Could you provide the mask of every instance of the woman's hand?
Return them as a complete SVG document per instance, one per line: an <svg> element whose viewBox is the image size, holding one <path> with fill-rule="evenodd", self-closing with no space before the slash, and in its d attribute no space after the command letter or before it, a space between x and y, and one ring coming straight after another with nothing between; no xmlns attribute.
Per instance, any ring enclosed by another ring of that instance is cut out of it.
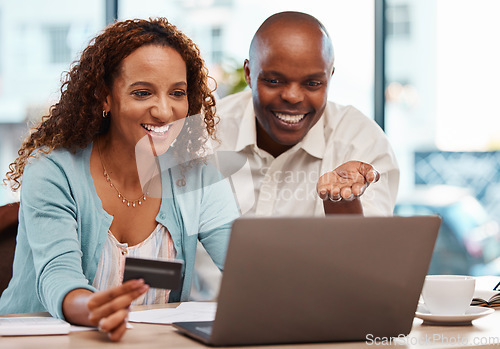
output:
<svg viewBox="0 0 500 349"><path fill-rule="evenodd" d="M98 326L99 331L107 333L109 338L113 341L117 341L121 339L126 330L128 315L131 302L148 290L149 286L144 284L144 280L131 280L124 283L120 286L94 293L89 299L87 304L89 312L89 320L92 325Z"/></svg>
<svg viewBox="0 0 500 349"><path fill-rule="evenodd" d="M63 310L67 321L77 324L97 326L100 331L108 334L108 337L113 341L118 341L125 334L129 310L131 302L148 290L149 286L144 283L143 279L128 281L119 286L94 293L87 290L77 289L68 293L63 302Z"/></svg>

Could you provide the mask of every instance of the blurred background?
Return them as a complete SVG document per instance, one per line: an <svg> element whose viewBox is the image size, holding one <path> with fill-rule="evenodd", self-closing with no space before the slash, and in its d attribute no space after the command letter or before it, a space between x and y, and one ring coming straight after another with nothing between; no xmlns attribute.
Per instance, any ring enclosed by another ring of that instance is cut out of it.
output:
<svg viewBox="0 0 500 349"><path fill-rule="evenodd" d="M199 46L213 76L218 81L217 96L221 97L245 88L242 67L252 36L263 20L273 13L286 10L297 10L313 14L326 26L335 44L336 67L329 98L341 104L352 104L383 127L394 147L401 167L400 193L395 213L399 215L438 214L444 219L429 272L473 275L500 274L500 113L496 102L500 95L500 46L498 42L500 35L500 1L492 0L303 0L144 0L140 1L122 0L28 0L14 1L0 0L0 172L3 179L29 127L47 113L48 107L58 99L61 76L93 37L116 18L125 19L165 16L193 39ZM0 185L0 205L18 200L19 195Z"/></svg>

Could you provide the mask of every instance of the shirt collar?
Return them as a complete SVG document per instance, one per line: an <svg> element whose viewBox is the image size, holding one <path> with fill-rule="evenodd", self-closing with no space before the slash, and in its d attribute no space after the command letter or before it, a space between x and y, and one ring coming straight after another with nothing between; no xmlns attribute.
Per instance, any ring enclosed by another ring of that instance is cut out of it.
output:
<svg viewBox="0 0 500 349"><path fill-rule="evenodd" d="M254 112L252 99L251 98L245 109L240 125L238 133L235 151L240 151L249 145L253 145L257 146L256 123L255 113Z"/></svg>
<svg viewBox="0 0 500 349"><path fill-rule="evenodd" d="M317 122L309 131L301 142L301 148L311 155L319 159L322 159L324 155L326 146L325 142L324 129L324 122L325 114L323 114Z"/></svg>

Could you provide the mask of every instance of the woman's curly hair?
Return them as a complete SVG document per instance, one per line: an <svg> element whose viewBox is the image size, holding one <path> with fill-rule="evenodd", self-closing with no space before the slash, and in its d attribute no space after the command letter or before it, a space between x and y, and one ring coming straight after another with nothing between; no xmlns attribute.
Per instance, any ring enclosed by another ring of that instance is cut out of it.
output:
<svg viewBox="0 0 500 349"><path fill-rule="evenodd" d="M73 62L69 72L66 72L62 83L60 101L50 107L48 115L43 117L40 123L32 129L19 150L17 159L10 165L4 181L10 181L13 191L19 189L23 172L28 160L39 152L48 153L55 149L64 148L74 151L79 148L84 148L90 144L98 134L107 132L110 118L103 118L103 105L111 90L114 80L120 72L121 62L134 51L144 45L168 46L178 51L186 63L187 75L188 115L202 114L207 135L215 139L215 127L217 120L215 114L215 99L208 84L208 72L199 50L194 42L164 18L156 18L147 20L138 19L121 21L110 25L99 35L93 39L81 54L80 60ZM195 151L202 145L191 138L186 144Z"/></svg>

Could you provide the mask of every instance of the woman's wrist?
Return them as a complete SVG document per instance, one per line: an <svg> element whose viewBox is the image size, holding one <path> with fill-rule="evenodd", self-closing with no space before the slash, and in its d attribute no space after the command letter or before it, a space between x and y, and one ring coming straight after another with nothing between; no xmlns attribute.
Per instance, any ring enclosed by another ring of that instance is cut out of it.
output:
<svg viewBox="0 0 500 349"><path fill-rule="evenodd" d="M71 323L80 325L89 326L93 326L96 324L91 324L89 318L89 313L88 304L89 298L93 295L92 291L85 289L75 289L67 293L64 299L62 306L63 314L66 320Z"/></svg>

